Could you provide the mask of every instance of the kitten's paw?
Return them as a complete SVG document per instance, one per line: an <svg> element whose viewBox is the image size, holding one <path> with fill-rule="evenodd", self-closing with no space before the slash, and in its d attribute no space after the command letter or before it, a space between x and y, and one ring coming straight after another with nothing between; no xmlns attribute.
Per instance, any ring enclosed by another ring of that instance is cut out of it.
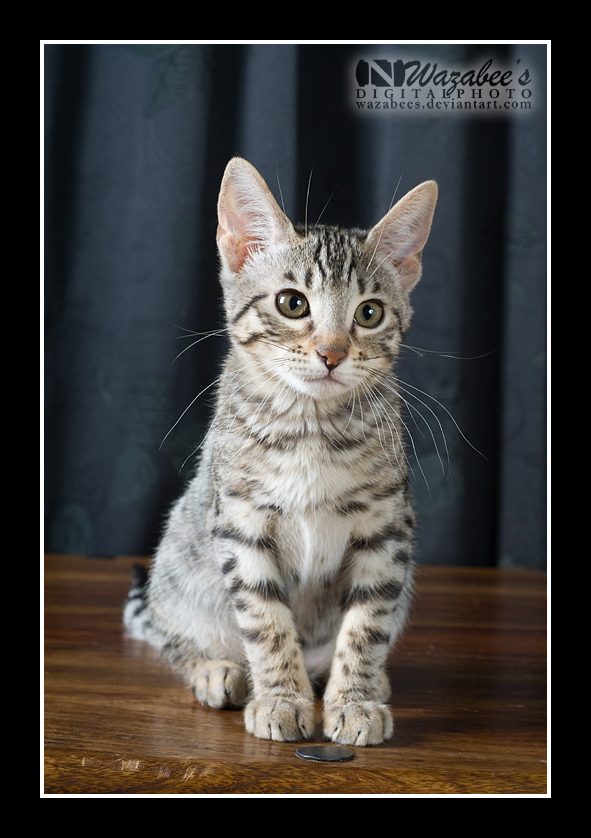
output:
<svg viewBox="0 0 591 838"><path fill-rule="evenodd" d="M247 731L259 738L281 741L298 741L311 738L314 731L314 705L311 700L303 699L269 698L250 701L245 709L245 724Z"/></svg>
<svg viewBox="0 0 591 838"><path fill-rule="evenodd" d="M202 660L195 667L192 681L194 694L198 701L206 705L219 709L241 708L244 704L246 699L246 681L243 669L237 664L231 661L221 660Z"/></svg>
<svg viewBox="0 0 591 838"><path fill-rule="evenodd" d="M327 705L324 709L324 734L334 742L343 745L363 746L379 744L391 738L393 734L393 720L388 706L374 702L353 702L343 705Z"/></svg>

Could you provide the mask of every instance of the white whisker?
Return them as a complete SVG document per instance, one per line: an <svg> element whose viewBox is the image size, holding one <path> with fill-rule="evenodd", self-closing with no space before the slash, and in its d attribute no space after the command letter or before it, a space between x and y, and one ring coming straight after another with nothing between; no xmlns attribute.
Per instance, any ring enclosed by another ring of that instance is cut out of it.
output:
<svg viewBox="0 0 591 838"><path fill-rule="evenodd" d="M368 264L367 269L368 271L370 267L381 240L384 228L383 226L377 241L371 257ZM403 175L402 171L397 183L389 205L388 212L389 212L393 205L395 197ZM373 274L369 277L373 276Z"/></svg>
<svg viewBox="0 0 591 838"><path fill-rule="evenodd" d="M278 169L278 165L276 162L276 176L278 188L280 196L281 204L284 214L286 214L285 206L280 181Z"/></svg>
<svg viewBox="0 0 591 838"><path fill-rule="evenodd" d="M198 393L182 413L166 434L162 440L160 444L159 449L161 449L163 445L167 438L174 429L189 410L202 394L221 381L221 376L220 376L209 384Z"/></svg>
<svg viewBox="0 0 591 838"><path fill-rule="evenodd" d="M337 188L338 188L338 183L337 183L321 211L316 221L316 225L318 225L323 214L335 193Z"/></svg>
<svg viewBox="0 0 591 838"><path fill-rule="evenodd" d="M210 423L207 431L200 443L185 459L181 465L179 472L180 474L188 460L195 456L205 443L208 437L215 425L215 421L226 403L228 403L231 396L229 396L218 410ZM199 394L188 407L169 431L167 436L180 421L184 415L200 394ZM235 379L240 374L241 370L239 370L232 374L231 380ZM222 380L223 376L221 376L217 379L218 383ZM234 392L239 388L235 388ZM162 446L164 439L161 444Z"/></svg>
<svg viewBox="0 0 591 838"><path fill-rule="evenodd" d="M305 238L307 238L307 225L308 211L308 207L310 188L313 171L313 167L312 165L308 181L306 196L305 211Z"/></svg>
<svg viewBox="0 0 591 838"><path fill-rule="evenodd" d="M484 353L472 356L464 356L447 352L425 349L416 347L402 343L399 343L401 347L412 351L421 357L425 354L429 354L436 355L440 357L449 358L455 360L478 360L489 356L498 351L496 348Z"/></svg>
<svg viewBox="0 0 591 838"><path fill-rule="evenodd" d="M441 407L450 418L458 431L464 440L471 448L488 462L488 458L473 445L463 432L455 419L449 410L440 402L436 398L414 386L405 382L398 378L396 378L396 382L403 384L413 390L415 390L428 398L432 399L435 403ZM420 401L418 397L413 397ZM410 396L414 395L409 393Z"/></svg>
<svg viewBox="0 0 591 838"><path fill-rule="evenodd" d="M273 386L262 401L254 414L249 420L250 426L250 431L248 434L248 438L252 437L256 430L257 420L260 413L277 388L277 387L281 385L285 386L285 382L281 379L279 377ZM243 441L246 433L241 438Z"/></svg>
<svg viewBox="0 0 591 838"><path fill-rule="evenodd" d="M391 256L397 251L393 250L385 256L378 264L371 274L368 276L367 281L371 280L374 275L384 262L388 261L391 257ZM377 245L376 248L377 250Z"/></svg>
<svg viewBox="0 0 591 838"><path fill-rule="evenodd" d="M354 415L356 398L356 389L353 389L350 395L345 409L347 409L352 397L352 405L348 420L342 433L345 434L353 416Z"/></svg>
<svg viewBox="0 0 591 838"><path fill-rule="evenodd" d="M415 412L422 418L430 433L441 467L443 475L446 472L436 439L432 429L428 422L420 411L406 399L402 396L399 390L403 390L408 395L420 402L434 417L439 427L443 441L445 449L448 467L448 473L451 473L451 468L449 451L445 434L441 422L430 406L417 397L407 391L401 384L399 379L395 377L395 381L399 389L392 387L385 379L381 383L402 400L407 407L411 416L415 422L413 413Z"/></svg>
<svg viewBox="0 0 591 838"><path fill-rule="evenodd" d="M411 431L399 412L384 395L384 394L376 388L383 402L389 406L395 416L396 416L403 426L410 441L415 459L429 492L431 494L429 483L422 467ZM397 432L400 449L404 450L404 447ZM414 476L414 472L411 467L411 471Z"/></svg>
<svg viewBox="0 0 591 838"><path fill-rule="evenodd" d="M399 411L391 403L378 388L374 386L374 391L379 397L381 409L384 414L388 419L391 429L393 428L396 434L396 441L392 440L395 451L401 451L411 474L416 479L415 473L408 458L406 451L406 447L401 437L399 429L396 423L389 417L387 407L391 411L405 429L407 437L410 441L414 456L429 493L431 494L429 484L421 464L416 448L412 434Z"/></svg>
<svg viewBox="0 0 591 838"><path fill-rule="evenodd" d="M177 361L182 355L190 349L209 337L218 336L227 332L227 328L222 329L202 334L204 335L186 347L175 357L171 363L171 365ZM179 336L179 339L183 339L200 333L194 333L191 335L187 335Z"/></svg>
<svg viewBox="0 0 591 838"><path fill-rule="evenodd" d="M390 433L392 440L392 446L399 469L401 465L398 459L398 454L397 449L401 446L397 446L392 433L392 422L379 403L379 401L367 386L363 386L364 391L371 411L374 417L379 442L383 452L393 469L396 469L391 460L384 444L380 430L380 422L382 427L382 433L386 434L382 417L384 416L389 427ZM374 405L380 414L379 423ZM398 433L394 425L394 430Z"/></svg>
<svg viewBox="0 0 591 838"><path fill-rule="evenodd" d="M236 420L241 413L243 409L248 403L259 391L260 387L257 386L244 401L241 402L237 410L233 410L233 416L231 421L227 427L224 441L220 447L221 449ZM269 373L267 370L263 370L259 375L249 378L248 381L242 382L239 385L228 398L228 401L233 398L237 390L241 389L246 384L251 385L260 378L263 378L268 381ZM242 438L244 440L244 434Z"/></svg>
<svg viewBox="0 0 591 838"><path fill-rule="evenodd" d="M261 436L262 438L266 438L269 425L275 414L277 417L282 413L282 409L285 402L285 398L290 395L290 388L288 382L283 382L283 386L281 392L278 397L276 397L274 401L275 403L269 414ZM279 403L279 398L282 397L281 403Z"/></svg>

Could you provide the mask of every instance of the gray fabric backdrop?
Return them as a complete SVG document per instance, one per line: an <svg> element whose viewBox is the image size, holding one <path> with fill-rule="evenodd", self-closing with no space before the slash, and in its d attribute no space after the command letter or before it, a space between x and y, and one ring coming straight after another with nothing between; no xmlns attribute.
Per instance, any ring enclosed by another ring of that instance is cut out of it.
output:
<svg viewBox="0 0 591 838"><path fill-rule="evenodd" d="M424 276L414 293L415 319L399 369L434 435L413 411L408 419L418 456L413 481L420 521L418 558L422 563L545 567L546 453L546 46L542 44L465 45L329 44L45 44L45 383L46 389L45 456L46 550L102 556L151 553L166 510L190 472L185 459L200 442L212 404L208 390L160 443L194 396L214 380L224 348L223 338L211 337L173 360L188 343L186 330L205 331L222 325L215 245L217 191L226 161L236 153L248 158L266 178L294 222L303 220L310 172L308 219L370 227L388 208L398 183L397 197L428 177L439 181L440 199L424 262ZM439 422L450 454L448 468Z"/></svg>

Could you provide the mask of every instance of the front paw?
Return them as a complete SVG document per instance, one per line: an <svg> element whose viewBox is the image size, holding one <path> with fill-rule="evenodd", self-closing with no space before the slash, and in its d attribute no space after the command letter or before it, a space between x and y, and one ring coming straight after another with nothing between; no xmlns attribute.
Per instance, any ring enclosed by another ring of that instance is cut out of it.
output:
<svg viewBox="0 0 591 838"><path fill-rule="evenodd" d="M232 661L222 660L202 660L195 664L192 677L193 692L198 701L205 705L220 709L238 708L244 706L246 695L246 681L243 669Z"/></svg>
<svg viewBox="0 0 591 838"><path fill-rule="evenodd" d="M276 741L298 741L311 738L314 731L314 705L311 700L303 699L273 698L253 699L245 708L245 724L247 731L259 738L270 739Z"/></svg>
<svg viewBox="0 0 591 838"><path fill-rule="evenodd" d="M324 735L334 742L343 745L363 746L379 744L391 738L393 734L393 720L388 706L374 702L353 702L342 705L330 704L324 707Z"/></svg>

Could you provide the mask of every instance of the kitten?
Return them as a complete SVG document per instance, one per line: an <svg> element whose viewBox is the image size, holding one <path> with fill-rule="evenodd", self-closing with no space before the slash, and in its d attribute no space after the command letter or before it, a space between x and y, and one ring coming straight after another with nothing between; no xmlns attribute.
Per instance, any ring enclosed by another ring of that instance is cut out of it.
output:
<svg viewBox="0 0 591 838"><path fill-rule="evenodd" d="M391 691L385 668L388 652L404 623L411 595L414 517L409 496L400 407L391 368L411 316L409 293L421 275L421 253L428 237L437 198L437 184L427 181L406 194L370 232L325 226L295 228L279 208L261 175L245 160L233 158L225 171L219 196L217 240L230 347L219 383L217 410L203 445L197 472L171 513L148 579L135 578L125 608L125 623L134 634L160 648L189 683L198 701L216 708L243 707L246 729L257 737L286 742L311 738L315 727L313 686L323 686L323 725L325 737L337 743L361 746L379 743L391 737L394 723L386 702Z"/></svg>

